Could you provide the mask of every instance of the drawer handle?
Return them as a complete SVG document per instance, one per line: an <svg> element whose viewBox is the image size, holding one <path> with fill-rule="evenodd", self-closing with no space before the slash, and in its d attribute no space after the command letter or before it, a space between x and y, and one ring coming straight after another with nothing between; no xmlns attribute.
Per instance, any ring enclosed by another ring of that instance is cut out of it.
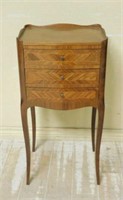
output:
<svg viewBox="0 0 123 200"><path fill-rule="evenodd" d="M64 80L64 75L62 75L60 76L61 80Z"/></svg>
<svg viewBox="0 0 123 200"><path fill-rule="evenodd" d="M60 95L63 99L64 97L64 93L60 93Z"/></svg>
<svg viewBox="0 0 123 200"><path fill-rule="evenodd" d="M63 54L60 58L61 61L64 61L65 59Z"/></svg>

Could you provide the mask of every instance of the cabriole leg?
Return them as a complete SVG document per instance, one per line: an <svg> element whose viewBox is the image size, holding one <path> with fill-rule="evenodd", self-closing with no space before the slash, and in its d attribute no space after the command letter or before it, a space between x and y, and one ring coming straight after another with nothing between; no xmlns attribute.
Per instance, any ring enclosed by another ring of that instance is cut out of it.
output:
<svg viewBox="0 0 123 200"><path fill-rule="evenodd" d="M95 128L96 114L96 109L94 106L92 109L92 114L91 125L91 129L92 143L92 148L94 152L95 150Z"/></svg>
<svg viewBox="0 0 123 200"><path fill-rule="evenodd" d="M100 182L100 174L99 170L100 166L100 148L101 144L102 132L103 128L104 114L104 103L102 106L98 108L98 123L97 132L96 147L96 153L95 157L96 167L96 171L97 183L99 186Z"/></svg>
<svg viewBox="0 0 123 200"><path fill-rule="evenodd" d="M31 111L32 125L32 149L33 153L35 150L36 136L36 124L35 111L35 107L31 107Z"/></svg>
<svg viewBox="0 0 123 200"><path fill-rule="evenodd" d="M21 115L22 121L23 131L25 143L26 150L26 154L27 168L27 178L26 180L28 186L30 183L30 165L31 161L30 148L29 134L28 130L28 126L27 113L27 109L25 105L23 104L21 104Z"/></svg>

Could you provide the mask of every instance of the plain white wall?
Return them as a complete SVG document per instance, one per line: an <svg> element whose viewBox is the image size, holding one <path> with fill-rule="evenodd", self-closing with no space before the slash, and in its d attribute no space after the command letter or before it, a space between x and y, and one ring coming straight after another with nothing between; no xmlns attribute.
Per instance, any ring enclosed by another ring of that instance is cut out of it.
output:
<svg viewBox="0 0 123 200"><path fill-rule="evenodd" d="M20 108L20 94L18 70L17 54L16 43L16 38L21 28L26 24L43 25L57 23L73 23L85 25L89 24L100 23L104 27L109 38L108 49L107 66L105 100L106 104L105 120L104 127L114 129L123 129L123 67L122 65L123 61L123 57L121 57L123 46L123 30L121 25L122 17L121 1L115 0L114 1L98 0L92 1L94 0L86 1L82 0L78 1L73 0L69 1L65 0L59 1L46 1L37 0L39 1L33 1L25 0L17 1L3 0L1 6L2 14L2 18L0 22L2 26L2 42L1 40L2 48L2 71L1 75L2 81L2 97L1 112L2 110L1 118L2 122L1 127L21 127ZM86 108L69 111L57 111L39 108L37 110L37 127L90 127L91 112L91 108Z"/></svg>

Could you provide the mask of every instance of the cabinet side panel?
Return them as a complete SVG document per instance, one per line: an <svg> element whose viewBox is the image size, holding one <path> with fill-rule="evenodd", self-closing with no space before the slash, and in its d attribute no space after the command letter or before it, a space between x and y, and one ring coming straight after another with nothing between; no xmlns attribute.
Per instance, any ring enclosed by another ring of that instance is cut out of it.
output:
<svg viewBox="0 0 123 200"><path fill-rule="evenodd" d="M108 40L106 38L106 40L102 42L102 46L101 57L100 61L101 59L101 65L100 63L101 68L100 66L100 72L99 77L100 75L99 82L99 107L100 105L100 104L104 103L104 99L105 93L104 95L105 89L105 82L106 68L106 64L107 50L107 44Z"/></svg>
<svg viewBox="0 0 123 200"><path fill-rule="evenodd" d="M26 95L25 82L24 63L23 48L23 43L22 42L18 40L18 37L17 39L17 46L18 56L18 60L19 72L20 84L21 98L21 103L24 102L26 103Z"/></svg>

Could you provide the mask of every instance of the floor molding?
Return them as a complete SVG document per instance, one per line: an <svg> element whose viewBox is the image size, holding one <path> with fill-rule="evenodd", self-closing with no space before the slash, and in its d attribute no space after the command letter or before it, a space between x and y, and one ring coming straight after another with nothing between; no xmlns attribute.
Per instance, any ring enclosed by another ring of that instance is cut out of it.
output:
<svg viewBox="0 0 123 200"><path fill-rule="evenodd" d="M43 139L46 140L60 140L64 139L73 140L90 140L91 138L91 130L89 129L71 128L37 128L37 138ZM3 127L1 128L0 129L0 139L23 139L23 133L22 128L16 127ZM123 130L118 130L104 129L103 132L103 140L114 141L119 141L123 142ZM29 130L30 132L30 137L31 135L31 130Z"/></svg>

